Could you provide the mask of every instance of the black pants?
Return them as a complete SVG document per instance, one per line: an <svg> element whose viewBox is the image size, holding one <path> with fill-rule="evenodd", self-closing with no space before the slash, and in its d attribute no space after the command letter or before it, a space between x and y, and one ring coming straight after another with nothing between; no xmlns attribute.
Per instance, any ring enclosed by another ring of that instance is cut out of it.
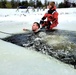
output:
<svg viewBox="0 0 76 75"><path fill-rule="evenodd" d="M50 30L51 23L49 22L51 21L44 21L43 25L42 23L42 28L44 28L48 30Z"/></svg>

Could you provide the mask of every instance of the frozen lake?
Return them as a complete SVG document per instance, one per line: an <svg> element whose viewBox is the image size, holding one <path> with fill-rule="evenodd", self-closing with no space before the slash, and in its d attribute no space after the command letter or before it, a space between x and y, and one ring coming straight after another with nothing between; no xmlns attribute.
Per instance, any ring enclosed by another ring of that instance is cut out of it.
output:
<svg viewBox="0 0 76 75"><path fill-rule="evenodd" d="M76 75L76 70L72 67L74 66L70 66L59 61L51 57L47 56L44 55L34 51L33 52L30 48L26 49L28 48L23 48L13 44L5 42L5 41L0 40L0 75L23 75L27 74L28 75L50 75L48 74L55 75ZM23 28L31 29L32 23L35 21L39 22L39 21L44 13L45 13L45 11L43 12L44 11L34 12L30 11L30 13L25 13L25 10L20 9L18 13L16 10L17 9L0 9L1 13L0 11L0 38L5 38L3 37L12 36L8 34L4 34L7 33L13 34L20 33L26 33L23 30ZM58 29L65 30L76 31L76 8L73 8L69 9L57 9L57 10L59 13L59 24L57 28Z"/></svg>

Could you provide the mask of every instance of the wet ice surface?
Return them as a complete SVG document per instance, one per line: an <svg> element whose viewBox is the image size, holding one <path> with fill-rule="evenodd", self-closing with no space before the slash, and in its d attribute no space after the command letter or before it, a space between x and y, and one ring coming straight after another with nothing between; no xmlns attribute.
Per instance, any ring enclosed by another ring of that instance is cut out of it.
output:
<svg viewBox="0 0 76 75"><path fill-rule="evenodd" d="M37 34L30 33L16 34L10 37L4 38L3 40L10 42L23 47L29 47L27 48L31 47L34 48L33 51L35 49L37 51L47 55L48 54L50 56L54 57L59 60L68 64L70 64L74 65L74 68L76 68L76 49L75 51L76 47L76 32L72 31L57 30L53 30L51 31L47 31L42 33L42 34L46 33L47 34L40 37L40 35L39 35L41 32Z"/></svg>

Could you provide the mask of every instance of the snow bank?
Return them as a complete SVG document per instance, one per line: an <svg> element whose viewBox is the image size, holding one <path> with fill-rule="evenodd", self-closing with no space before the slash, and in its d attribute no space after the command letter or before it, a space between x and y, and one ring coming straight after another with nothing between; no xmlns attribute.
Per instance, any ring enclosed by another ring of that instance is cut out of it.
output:
<svg viewBox="0 0 76 75"><path fill-rule="evenodd" d="M32 49L28 50L30 49L20 47L10 43L5 42L1 40L0 41L0 75L26 75L24 74L31 75L51 75L49 74L54 75L76 75L76 70L74 70L71 66L64 64L62 62L56 61L58 60L51 58L53 57L46 56L37 52L30 50Z"/></svg>

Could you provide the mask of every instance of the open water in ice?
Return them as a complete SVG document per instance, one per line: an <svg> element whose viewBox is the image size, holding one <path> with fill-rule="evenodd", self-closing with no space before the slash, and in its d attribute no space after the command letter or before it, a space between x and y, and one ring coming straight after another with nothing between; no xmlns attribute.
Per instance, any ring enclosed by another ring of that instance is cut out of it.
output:
<svg viewBox="0 0 76 75"><path fill-rule="evenodd" d="M40 32L36 34L29 32L30 33L15 34L15 35L2 39L8 42L10 42L23 47L29 47L27 48L31 47L35 49L37 51L42 53L47 54L53 57L54 57L59 60L68 64L70 64L74 65L74 68L76 68L76 32L75 31L71 31L59 30L54 30L50 31L46 31Z"/></svg>

